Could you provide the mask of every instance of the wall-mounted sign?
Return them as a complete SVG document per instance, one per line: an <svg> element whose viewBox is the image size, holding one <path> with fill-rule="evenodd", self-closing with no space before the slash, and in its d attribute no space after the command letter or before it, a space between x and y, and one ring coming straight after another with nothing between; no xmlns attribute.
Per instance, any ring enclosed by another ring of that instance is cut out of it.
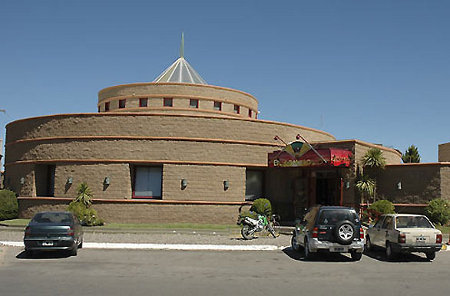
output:
<svg viewBox="0 0 450 296"><path fill-rule="evenodd" d="M268 154L268 163L269 167L316 167L321 166L325 167L329 166L340 167L350 167L352 152L347 150L331 148L325 149L318 149L316 154L313 150L308 149L305 153L301 154L303 146L299 148L299 153L292 153L289 147L289 153L286 148L281 151L275 151ZM317 154L320 154L323 159ZM327 160L326 163L322 160ZM286 146L287 147L293 143Z"/></svg>

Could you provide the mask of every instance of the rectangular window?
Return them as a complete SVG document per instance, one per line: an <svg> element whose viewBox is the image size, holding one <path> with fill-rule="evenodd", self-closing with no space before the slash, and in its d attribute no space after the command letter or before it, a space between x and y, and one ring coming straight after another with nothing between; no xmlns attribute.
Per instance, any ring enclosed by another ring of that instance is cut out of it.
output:
<svg viewBox="0 0 450 296"><path fill-rule="evenodd" d="M215 101L214 104L214 109L220 111L222 110L222 102Z"/></svg>
<svg viewBox="0 0 450 296"><path fill-rule="evenodd" d="M148 105L148 98L140 98L139 101L139 107L147 107Z"/></svg>
<svg viewBox="0 0 450 296"><path fill-rule="evenodd" d="M109 111L110 109L110 104L111 103L107 102L105 104L105 111Z"/></svg>
<svg viewBox="0 0 450 296"><path fill-rule="evenodd" d="M126 99L123 99L119 100L119 108L125 108L126 104Z"/></svg>
<svg viewBox="0 0 450 296"><path fill-rule="evenodd" d="M258 198L263 197L264 193L264 171L258 170L248 170L247 168L246 173L246 183L245 200L249 201L254 200Z"/></svg>
<svg viewBox="0 0 450 296"><path fill-rule="evenodd" d="M190 107L193 108L198 108L198 99L190 99Z"/></svg>
<svg viewBox="0 0 450 296"><path fill-rule="evenodd" d="M101 110L100 106L98 106L98 112L102 111Z"/></svg>
<svg viewBox="0 0 450 296"><path fill-rule="evenodd" d="M249 109L248 114L249 117L252 117L253 113L251 109Z"/></svg>
<svg viewBox="0 0 450 296"><path fill-rule="evenodd" d="M134 198L146 198L161 199L162 195L162 167L154 167L138 166L135 170L135 181L133 195Z"/></svg>
<svg viewBox="0 0 450 296"><path fill-rule="evenodd" d="M164 98L163 102L163 106L166 107L173 107L173 98Z"/></svg>
<svg viewBox="0 0 450 296"><path fill-rule="evenodd" d="M239 114L240 114L240 106L238 105L234 105L234 113Z"/></svg>

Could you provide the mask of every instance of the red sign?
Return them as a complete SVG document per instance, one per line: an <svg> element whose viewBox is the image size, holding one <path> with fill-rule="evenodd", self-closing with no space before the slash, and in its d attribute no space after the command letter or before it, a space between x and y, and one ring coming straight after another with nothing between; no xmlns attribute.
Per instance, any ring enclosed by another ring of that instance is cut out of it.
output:
<svg viewBox="0 0 450 296"><path fill-rule="evenodd" d="M326 164L313 150L310 150L301 156L300 157L296 157L283 150L284 151L275 151L268 154L268 161L269 167L317 167L321 166L325 167L329 166L340 167L349 167L351 163L352 152L347 150L331 148L323 149L315 150L326 160Z"/></svg>

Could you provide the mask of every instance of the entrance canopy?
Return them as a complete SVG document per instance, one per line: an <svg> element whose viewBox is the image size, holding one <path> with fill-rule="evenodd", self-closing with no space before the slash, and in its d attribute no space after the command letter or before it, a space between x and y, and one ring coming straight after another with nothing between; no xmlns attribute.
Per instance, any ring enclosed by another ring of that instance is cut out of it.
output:
<svg viewBox="0 0 450 296"><path fill-rule="evenodd" d="M310 150L300 156L296 155L285 150L275 151L268 154L268 163L269 167L349 167L351 163L352 152L347 150L334 148L328 148L326 149ZM323 157L321 158L317 153ZM322 161L325 160L326 162Z"/></svg>

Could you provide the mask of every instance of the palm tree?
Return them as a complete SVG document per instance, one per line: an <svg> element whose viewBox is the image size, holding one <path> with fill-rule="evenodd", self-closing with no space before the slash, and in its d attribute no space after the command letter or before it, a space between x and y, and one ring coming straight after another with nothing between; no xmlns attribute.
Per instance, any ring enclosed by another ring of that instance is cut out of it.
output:
<svg viewBox="0 0 450 296"><path fill-rule="evenodd" d="M421 158L417 147L414 145L412 145L408 147L408 148L402 156L402 161L405 163L420 163Z"/></svg>
<svg viewBox="0 0 450 296"><path fill-rule="evenodd" d="M77 202L79 202L85 205L87 209L92 203L91 200L93 196L91 191L89 187L86 182L82 182L79 186L77 192L77 196L75 200Z"/></svg>
<svg viewBox="0 0 450 296"><path fill-rule="evenodd" d="M385 167L386 163L386 161L383 155L381 150L377 148L370 148L364 156L362 160L363 168L381 169Z"/></svg>
<svg viewBox="0 0 450 296"><path fill-rule="evenodd" d="M355 186L361 194L362 196L362 200L364 203L365 197L366 196L367 196L367 200L366 201L368 204L369 198L373 198L374 201L374 197L376 189L376 182L373 178L372 180L366 173L366 175L362 175L360 180L356 182Z"/></svg>

